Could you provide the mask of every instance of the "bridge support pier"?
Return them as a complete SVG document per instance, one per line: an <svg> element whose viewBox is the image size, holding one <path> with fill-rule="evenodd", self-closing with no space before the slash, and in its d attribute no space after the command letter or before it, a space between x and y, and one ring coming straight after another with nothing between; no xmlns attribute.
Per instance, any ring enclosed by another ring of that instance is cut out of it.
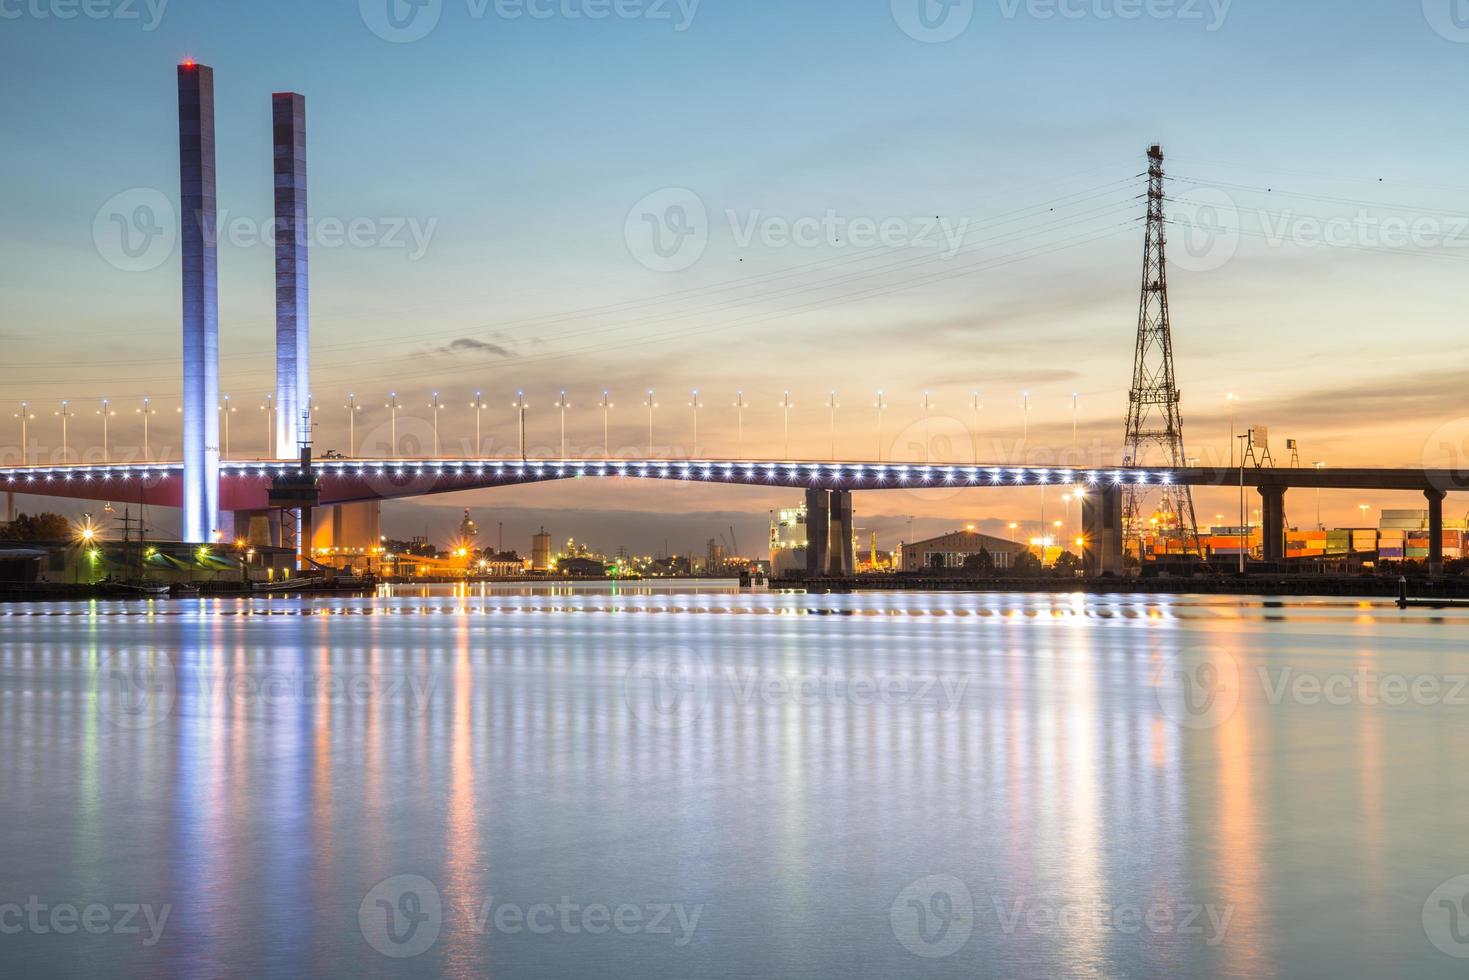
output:
<svg viewBox="0 0 1469 980"><path fill-rule="evenodd" d="M1276 486L1265 486L1258 489L1263 500L1262 513L1262 527L1263 559L1267 562L1279 562L1285 559L1285 518L1284 499L1287 488Z"/></svg>
<svg viewBox="0 0 1469 980"><path fill-rule="evenodd" d="M1436 488L1423 491L1428 503L1428 524L1429 540L1428 569L1430 577L1442 576L1444 563L1443 552L1443 503L1447 493Z"/></svg>
<svg viewBox="0 0 1469 980"><path fill-rule="evenodd" d="M6 511L7 523L13 524L17 517L16 513L15 496L14 491L7 491L6 496Z"/></svg>
<svg viewBox="0 0 1469 980"><path fill-rule="evenodd" d="M808 576L817 577L826 574L830 563L829 535L830 531L830 493L824 489L811 488L806 490L806 527L807 531L806 568Z"/></svg>
<svg viewBox="0 0 1469 980"><path fill-rule="evenodd" d="M1106 574L1119 575L1124 571L1123 555L1122 486L1110 484L1084 496L1082 506L1083 536L1083 566L1086 575L1094 577Z"/></svg>
<svg viewBox="0 0 1469 980"><path fill-rule="evenodd" d="M835 577L846 577L855 574L855 566L852 491L838 490L830 492L829 528L830 542L829 574Z"/></svg>

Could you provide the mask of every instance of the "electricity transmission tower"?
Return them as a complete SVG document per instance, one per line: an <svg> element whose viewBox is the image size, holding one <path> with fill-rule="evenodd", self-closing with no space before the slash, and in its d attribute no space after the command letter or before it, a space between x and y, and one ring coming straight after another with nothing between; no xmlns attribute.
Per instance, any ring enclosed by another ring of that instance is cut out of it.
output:
<svg viewBox="0 0 1469 980"><path fill-rule="evenodd" d="M1175 378L1167 286L1163 154L1158 144L1149 148L1146 238L1133 380L1130 394L1125 443L1127 465L1162 465L1175 468L1185 465L1179 393ZM1129 485L1124 506L1124 533L1139 541L1139 558L1144 531L1155 526L1159 537L1182 541L1187 552L1201 555L1191 490L1188 486L1163 485L1159 488ZM1146 506L1156 489L1160 490L1157 508L1151 513Z"/></svg>

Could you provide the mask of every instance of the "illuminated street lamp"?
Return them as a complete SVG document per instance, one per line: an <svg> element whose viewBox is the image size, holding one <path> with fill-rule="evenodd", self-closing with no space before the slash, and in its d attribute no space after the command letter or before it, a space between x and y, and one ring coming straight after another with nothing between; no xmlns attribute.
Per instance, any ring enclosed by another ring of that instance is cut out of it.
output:
<svg viewBox="0 0 1469 980"><path fill-rule="evenodd" d="M439 392L433 391L430 406L432 413L433 445L433 457L442 459L439 424L439 415L441 407Z"/></svg>
<svg viewBox="0 0 1469 980"><path fill-rule="evenodd" d="M979 424L980 413L983 407L980 398L980 393L976 390L972 392L971 403L973 422L973 433L972 438L974 463L979 464Z"/></svg>
<svg viewBox="0 0 1469 980"><path fill-rule="evenodd" d="M743 413L746 407L743 391L738 389L736 401L734 404L737 410L737 457L743 458L744 454L743 449Z"/></svg>
<svg viewBox="0 0 1469 980"><path fill-rule="evenodd" d="M1321 486L1316 487L1316 506L1318 530L1324 530L1324 524L1321 517ZM1324 469L1326 465L1324 462L1314 462L1313 467L1318 471Z"/></svg>
<svg viewBox="0 0 1469 980"><path fill-rule="evenodd" d="M784 425L784 458L790 460L789 439L789 419L790 411L793 406L791 399L789 390L785 390L781 404L783 409Z"/></svg>
<svg viewBox="0 0 1469 980"><path fill-rule="evenodd" d="M356 415L362 410L356 403L355 394L349 393L346 407L349 419L349 432L348 457L356 457L355 424Z"/></svg>
<svg viewBox="0 0 1469 980"><path fill-rule="evenodd" d="M653 429L654 411L658 406L655 400L654 390L650 388L647 393L646 405L648 410L648 458L653 458L654 452L653 448L654 444Z"/></svg>
<svg viewBox="0 0 1469 980"><path fill-rule="evenodd" d="M693 442L691 458L699 458L698 417L700 408L702 407L699 390L693 389L691 395L692 400L689 404L692 409L693 415Z"/></svg>
<svg viewBox="0 0 1469 980"><path fill-rule="evenodd" d="M604 390L602 397L601 404L604 422L604 458L610 458L610 437L609 439L610 425L609 418L612 405L609 391Z"/></svg>
<svg viewBox="0 0 1469 980"><path fill-rule="evenodd" d="M837 457L836 452L836 415L838 407L836 391L832 391L829 396L828 406L830 414L831 459L835 461Z"/></svg>
<svg viewBox="0 0 1469 980"><path fill-rule="evenodd" d="M570 406L565 389L561 391L555 406L559 409L560 419L560 441L561 445L560 456L563 460L567 458L566 443L566 411Z"/></svg>
<svg viewBox="0 0 1469 980"><path fill-rule="evenodd" d="M398 441L396 435L396 422L399 406L398 397L395 392L390 392L389 402L384 405L390 410L390 449L389 458L396 459L398 455Z"/></svg>
<svg viewBox="0 0 1469 980"><path fill-rule="evenodd" d="M885 398L884 393L880 388L877 392L875 405L877 416L877 462L881 463L883 456L883 433L882 418L885 407Z"/></svg>
<svg viewBox="0 0 1469 980"><path fill-rule="evenodd" d="M62 400L60 411L55 414L61 418L62 434L62 462L66 463L69 459L68 420L74 413L70 413L68 401Z"/></svg>
<svg viewBox="0 0 1469 980"><path fill-rule="evenodd" d="M1023 413L1022 463L1028 458L1028 420L1031 409L1028 390L1022 392L1023 404L1022 402Z"/></svg>
<svg viewBox="0 0 1469 980"><path fill-rule="evenodd" d="M20 404L20 412L15 416L21 420L21 439L22 465L29 465L28 450L28 422L36 417L30 411L28 403L23 401Z"/></svg>
<svg viewBox="0 0 1469 980"><path fill-rule="evenodd" d="M141 408L136 411L142 416L143 424L143 459L146 463L151 458L149 436L149 418L157 412L151 406L151 398L144 395Z"/></svg>
<svg viewBox="0 0 1469 980"><path fill-rule="evenodd" d="M1074 450L1077 446L1078 434L1078 420L1079 394L1073 390L1071 398L1072 399L1073 421L1073 435L1072 446Z"/></svg>
<svg viewBox="0 0 1469 980"><path fill-rule="evenodd" d="M1370 504L1363 503L1358 505L1358 507L1362 514L1362 518L1364 526L1366 525L1368 513L1370 509Z"/></svg>
<svg viewBox="0 0 1469 980"><path fill-rule="evenodd" d="M275 457L275 418L274 395L267 394L264 404L260 406L265 418L267 430L267 436L265 444L267 457ZM146 421L145 423L145 443L146 441ZM145 449L145 459L147 454Z"/></svg>
<svg viewBox="0 0 1469 980"><path fill-rule="evenodd" d="M1225 397L1228 404L1230 431L1230 465L1233 469L1234 463L1235 439L1236 439L1235 430L1236 407L1240 397L1233 393L1228 393Z"/></svg>
<svg viewBox="0 0 1469 980"><path fill-rule="evenodd" d="M109 418L116 414L110 408L110 400L104 397L101 401L101 407L98 413L102 418L102 431L103 437L102 441L103 457L104 464L110 463Z"/></svg>
<svg viewBox="0 0 1469 980"><path fill-rule="evenodd" d="M228 459L230 455L230 416L234 411L229 394L224 394L220 408L223 436L223 458Z"/></svg>
<svg viewBox="0 0 1469 980"><path fill-rule="evenodd" d="M483 396L481 391L475 391L475 401L469 406L475 410L475 431L476 435L473 456L477 458L483 454L482 425L482 419L484 408Z"/></svg>
<svg viewBox="0 0 1469 980"><path fill-rule="evenodd" d="M930 399L930 393L926 390L923 395L922 407L924 414L925 452L925 463L931 463L931 414L933 406Z"/></svg>
<svg viewBox="0 0 1469 980"><path fill-rule="evenodd" d="M517 391L516 401L511 404L517 409L518 423L518 432L520 455L523 462L527 459L526 418L528 406L523 391Z"/></svg>

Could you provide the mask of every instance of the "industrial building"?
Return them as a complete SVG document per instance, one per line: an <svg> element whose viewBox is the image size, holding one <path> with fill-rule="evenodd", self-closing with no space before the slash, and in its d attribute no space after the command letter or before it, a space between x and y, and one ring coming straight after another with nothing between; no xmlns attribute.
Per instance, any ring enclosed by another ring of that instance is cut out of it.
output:
<svg viewBox="0 0 1469 980"><path fill-rule="evenodd" d="M986 553L992 558L994 569L1001 570L1013 567L1018 555L1028 550L1027 545L972 531L965 530L952 532L935 538L902 545L902 567L904 571L915 571L934 568L963 569L967 558Z"/></svg>

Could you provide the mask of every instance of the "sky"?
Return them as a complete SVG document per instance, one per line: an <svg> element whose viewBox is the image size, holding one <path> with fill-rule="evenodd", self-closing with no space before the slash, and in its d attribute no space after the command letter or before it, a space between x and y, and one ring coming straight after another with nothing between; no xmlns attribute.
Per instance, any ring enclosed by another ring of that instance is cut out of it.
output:
<svg viewBox="0 0 1469 980"><path fill-rule="evenodd" d="M613 452L646 453L651 387L656 454L923 459L1111 463L1120 457L1137 319L1146 147L1162 144L1169 176L1170 297L1187 454L1227 461L1231 427L1267 426L1279 461L1293 438L1306 465L1469 464L1462 309L1469 290L1469 179L1462 176L1469 23L1454 0L1343 3L1248 0L851 0L794 4L752 0L255 0L0 0L0 165L6 217L0 224L0 458L18 462L22 400L34 455L60 450L60 401L69 401L71 451L100 450L100 398L109 398L113 453L141 444L141 397L152 398L151 453L175 455L180 374L175 65L188 56L215 68L219 175L221 390L231 396L231 455L264 452L264 396L274 388L269 94L290 89L306 95L312 216L311 307L318 449L348 450L347 395L358 396L357 451L383 445L389 392L399 394L401 430L427 447L434 390L445 449L473 444L475 392L483 392L482 439L489 454L515 451L515 392L526 392L531 449L559 455L561 390L571 454L601 454L604 390ZM762 539L769 509L796 503L792 495L748 489L627 484L486 491L388 506L387 530L448 538L464 507L522 549L537 526L612 549L693 551L734 523L743 543ZM861 494L857 519L884 543L975 522L991 530L1041 519L1034 491ZM1409 495L1322 494L1326 523L1360 523L1359 507L1422 507ZM1234 523L1234 495L1199 493L1200 522ZM1315 524L1315 496L1287 498L1291 523Z"/></svg>

